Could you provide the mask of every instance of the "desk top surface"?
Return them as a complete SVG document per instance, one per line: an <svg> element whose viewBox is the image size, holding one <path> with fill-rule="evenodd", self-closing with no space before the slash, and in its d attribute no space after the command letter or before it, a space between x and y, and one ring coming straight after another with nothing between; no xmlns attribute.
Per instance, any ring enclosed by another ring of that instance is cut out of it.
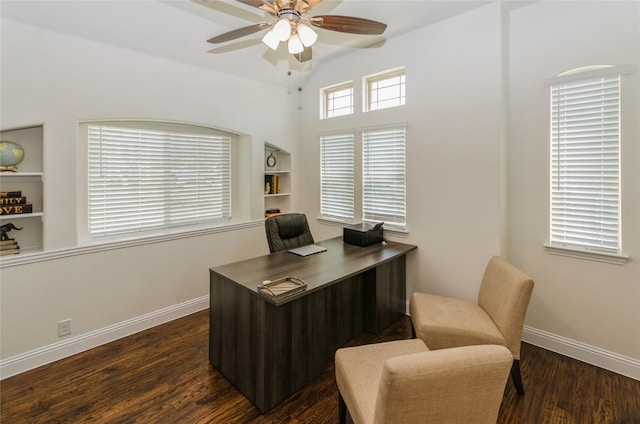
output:
<svg viewBox="0 0 640 424"><path fill-rule="evenodd" d="M386 245L378 243L366 247L344 244L341 236L315 243L328 249L326 251L304 257L285 251L278 252L233 263L212 268L210 272L228 279L258 295L257 288L266 280L276 280L281 278L293 276L301 279L307 283L307 292L316 290L327 285L333 284L406 254L417 246L388 241ZM281 301L271 303L280 304L290 300L286 298ZM290 298L300 297L295 295Z"/></svg>

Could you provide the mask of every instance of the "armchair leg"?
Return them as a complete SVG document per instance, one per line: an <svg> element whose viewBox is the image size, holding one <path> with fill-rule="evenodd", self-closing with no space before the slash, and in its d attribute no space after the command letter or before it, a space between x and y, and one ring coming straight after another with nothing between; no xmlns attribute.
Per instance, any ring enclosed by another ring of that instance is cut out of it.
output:
<svg viewBox="0 0 640 424"><path fill-rule="evenodd" d="M346 422L346 412L347 410L346 405L343 398L340 393L338 394L339 400L339 423L341 424L345 424Z"/></svg>
<svg viewBox="0 0 640 424"><path fill-rule="evenodd" d="M511 376L516 392L520 395L524 395L524 389L521 376L520 365L520 360L514 360L511 369Z"/></svg>

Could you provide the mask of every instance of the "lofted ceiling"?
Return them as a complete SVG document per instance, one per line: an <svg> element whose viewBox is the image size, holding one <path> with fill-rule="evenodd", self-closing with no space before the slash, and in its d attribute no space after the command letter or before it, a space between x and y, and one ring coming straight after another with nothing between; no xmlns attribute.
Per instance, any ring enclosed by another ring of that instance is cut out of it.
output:
<svg viewBox="0 0 640 424"><path fill-rule="evenodd" d="M325 0L311 10L311 15L327 14L353 16L384 22L389 26L382 36L355 35L317 29L319 37L313 48L313 60L302 64L289 56L284 45L274 52L261 42L264 31L222 44L211 44L206 42L209 38L234 29L271 20L270 15L257 8L231 0L0 0L0 12L3 17L27 24L171 60L282 86L291 85L291 78L286 75L291 71L302 79L321 63L339 55L347 54L355 49L378 48L388 39L484 5L493 0Z"/></svg>

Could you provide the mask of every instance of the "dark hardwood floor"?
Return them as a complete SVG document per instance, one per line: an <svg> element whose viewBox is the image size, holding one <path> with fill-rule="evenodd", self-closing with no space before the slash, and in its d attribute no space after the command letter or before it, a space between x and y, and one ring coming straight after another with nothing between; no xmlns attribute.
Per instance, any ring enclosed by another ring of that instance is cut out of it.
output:
<svg viewBox="0 0 640 424"><path fill-rule="evenodd" d="M208 311L203 311L40 368L6 379L0 383L0 420L3 424L74 423L337 423L337 389L332 358L328 360L323 374L265 415L261 415L208 361ZM526 394L517 396L510 380L506 387L498 423L539 423L584 424L591 423L640 424L640 382L548 351L528 344L523 344L521 365ZM410 337L410 320L404 316L378 336L364 333L349 344L370 343Z"/></svg>

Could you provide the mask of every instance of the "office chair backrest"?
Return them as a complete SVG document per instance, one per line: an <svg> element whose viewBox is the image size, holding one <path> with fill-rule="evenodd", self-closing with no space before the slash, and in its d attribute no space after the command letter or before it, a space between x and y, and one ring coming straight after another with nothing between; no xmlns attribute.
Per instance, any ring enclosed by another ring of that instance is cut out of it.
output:
<svg viewBox="0 0 640 424"><path fill-rule="evenodd" d="M271 253L303 246L313 244L314 240L312 235L305 215L300 213L289 213L270 217L265 220L265 227L268 244Z"/></svg>

